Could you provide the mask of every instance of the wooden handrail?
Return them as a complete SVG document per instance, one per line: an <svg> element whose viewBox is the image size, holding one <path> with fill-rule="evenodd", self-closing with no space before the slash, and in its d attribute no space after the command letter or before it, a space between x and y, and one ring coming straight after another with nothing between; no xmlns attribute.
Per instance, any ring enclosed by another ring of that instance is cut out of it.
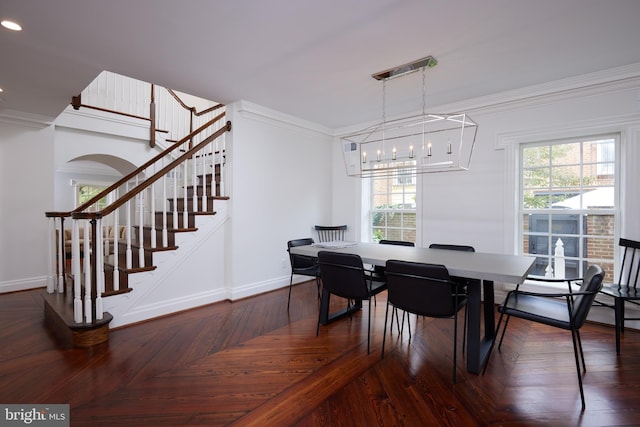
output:
<svg viewBox="0 0 640 427"><path fill-rule="evenodd" d="M74 211L71 216L75 219L84 219L105 217L129 201L133 198L187 159L191 157L198 151L205 146L222 135L223 133L231 130L231 122L227 121L226 125L184 153L169 164L164 167L153 175L118 199L101 211L97 212L79 212Z"/></svg>
<svg viewBox="0 0 640 427"><path fill-rule="evenodd" d="M116 114L128 117L149 121L152 120L148 117L139 116L132 114L123 112L104 108L90 105L82 104L80 104L79 107L82 107L110 113Z"/></svg>
<svg viewBox="0 0 640 427"><path fill-rule="evenodd" d="M225 113L223 112L198 128L180 140L175 144L169 147L142 165L132 172L128 174L86 202L79 206L71 212L72 214L84 210L98 201L137 175L143 170L150 166L171 152L179 148L182 143L192 138L225 116Z"/></svg>
<svg viewBox="0 0 640 427"><path fill-rule="evenodd" d="M214 106L208 108L200 112L196 110L195 106L191 107L187 106L177 94L171 89L166 89L182 107L187 110L191 111L194 115L199 116L203 115L210 112L220 108L224 107L224 104L218 104Z"/></svg>

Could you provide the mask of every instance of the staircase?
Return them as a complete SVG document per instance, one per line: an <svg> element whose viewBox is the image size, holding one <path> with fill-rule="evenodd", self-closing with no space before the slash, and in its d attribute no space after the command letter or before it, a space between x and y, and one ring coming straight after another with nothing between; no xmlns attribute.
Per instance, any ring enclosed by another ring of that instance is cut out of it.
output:
<svg viewBox="0 0 640 427"><path fill-rule="evenodd" d="M225 158L224 134L231 129L231 123L225 121L222 113L168 148L140 167L71 212L46 212L49 219L51 253L48 292L44 295L45 307L45 321L64 347L88 347L107 341L109 337L109 326L115 317L103 307L113 305L109 299L136 292L135 277L161 268L170 269L166 262L159 268L157 260L160 253L180 251L179 234L198 232L198 218L216 216L215 203L229 199L223 194ZM106 199L111 202L98 211L98 203ZM153 277L146 281L153 285Z"/></svg>

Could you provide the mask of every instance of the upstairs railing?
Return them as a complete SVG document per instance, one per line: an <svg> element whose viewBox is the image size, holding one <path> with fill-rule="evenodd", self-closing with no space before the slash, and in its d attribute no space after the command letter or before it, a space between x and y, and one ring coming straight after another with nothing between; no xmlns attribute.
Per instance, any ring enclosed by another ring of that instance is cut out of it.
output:
<svg viewBox="0 0 640 427"><path fill-rule="evenodd" d="M175 248L174 231L193 229L191 212L213 213L213 199L224 196L225 154L225 133L231 129L231 122L224 122L224 111L141 166L72 211L68 212L48 212L51 257L49 267L48 292L66 293L66 277L72 277L74 319L76 323L89 324L103 318L102 296L129 291L128 273L151 270L151 252ZM68 263L71 267L71 276L67 270Z"/></svg>
<svg viewBox="0 0 640 427"><path fill-rule="evenodd" d="M107 71L103 71L79 95L72 98L72 106L76 109L84 108L108 112L149 121L150 125L150 146L155 147L157 131L164 133L167 141L174 142L198 128L220 113L219 109L225 109L223 104L180 93L167 88L138 80ZM208 136L214 131L205 131L204 137Z"/></svg>

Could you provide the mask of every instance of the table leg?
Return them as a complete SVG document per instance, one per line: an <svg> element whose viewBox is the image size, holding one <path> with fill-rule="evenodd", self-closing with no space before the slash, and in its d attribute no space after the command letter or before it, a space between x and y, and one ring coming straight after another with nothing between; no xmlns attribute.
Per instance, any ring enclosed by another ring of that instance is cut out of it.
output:
<svg viewBox="0 0 640 427"><path fill-rule="evenodd" d="M495 332L494 295L494 285L493 281L482 281L482 287L479 281L468 285L468 313L467 336L467 370L472 373L479 374L484 366ZM484 292L484 336L481 338L481 304L482 289Z"/></svg>
<svg viewBox="0 0 640 427"><path fill-rule="evenodd" d="M356 300L353 305L344 309L331 314L329 313L330 301L330 294L327 290L323 289L322 294L320 305L320 313L319 318L320 324L325 325L332 322L340 319L346 316L350 315L354 312L362 308L362 300Z"/></svg>

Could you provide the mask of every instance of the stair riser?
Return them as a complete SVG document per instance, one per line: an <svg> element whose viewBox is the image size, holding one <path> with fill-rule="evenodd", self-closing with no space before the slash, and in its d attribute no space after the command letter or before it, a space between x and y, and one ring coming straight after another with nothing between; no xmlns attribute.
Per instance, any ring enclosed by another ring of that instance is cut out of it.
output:
<svg viewBox="0 0 640 427"><path fill-rule="evenodd" d="M144 247L151 247L151 238L154 233L155 235L156 243L156 247L160 248L164 246L169 247L175 246L175 233L171 231L167 231L167 244L163 246L163 230L158 228L163 226L161 224L156 224L156 230L146 227L143 229ZM167 225L172 226L172 223Z"/></svg>
<svg viewBox="0 0 640 427"><path fill-rule="evenodd" d="M187 211L194 212L213 212L214 208L213 209L214 201L212 198L208 198L206 202L206 206L205 208L202 202L202 197L197 198L196 208L194 208L193 198L188 198L187 203ZM185 204L184 199L177 199L177 205L176 209L179 211L184 211ZM174 210L174 202L171 198L169 201L170 210Z"/></svg>
<svg viewBox="0 0 640 427"><path fill-rule="evenodd" d="M195 228L195 216L189 212L187 215L187 228ZM167 227L170 229L174 229L173 214L172 210L171 212L167 212ZM177 216L178 218L178 224L177 229L184 228L183 220L184 216L184 212L178 212ZM158 226L159 223L161 228L162 224L163 213L159 212L161 213L156 213L156 229Z"/></svg>

